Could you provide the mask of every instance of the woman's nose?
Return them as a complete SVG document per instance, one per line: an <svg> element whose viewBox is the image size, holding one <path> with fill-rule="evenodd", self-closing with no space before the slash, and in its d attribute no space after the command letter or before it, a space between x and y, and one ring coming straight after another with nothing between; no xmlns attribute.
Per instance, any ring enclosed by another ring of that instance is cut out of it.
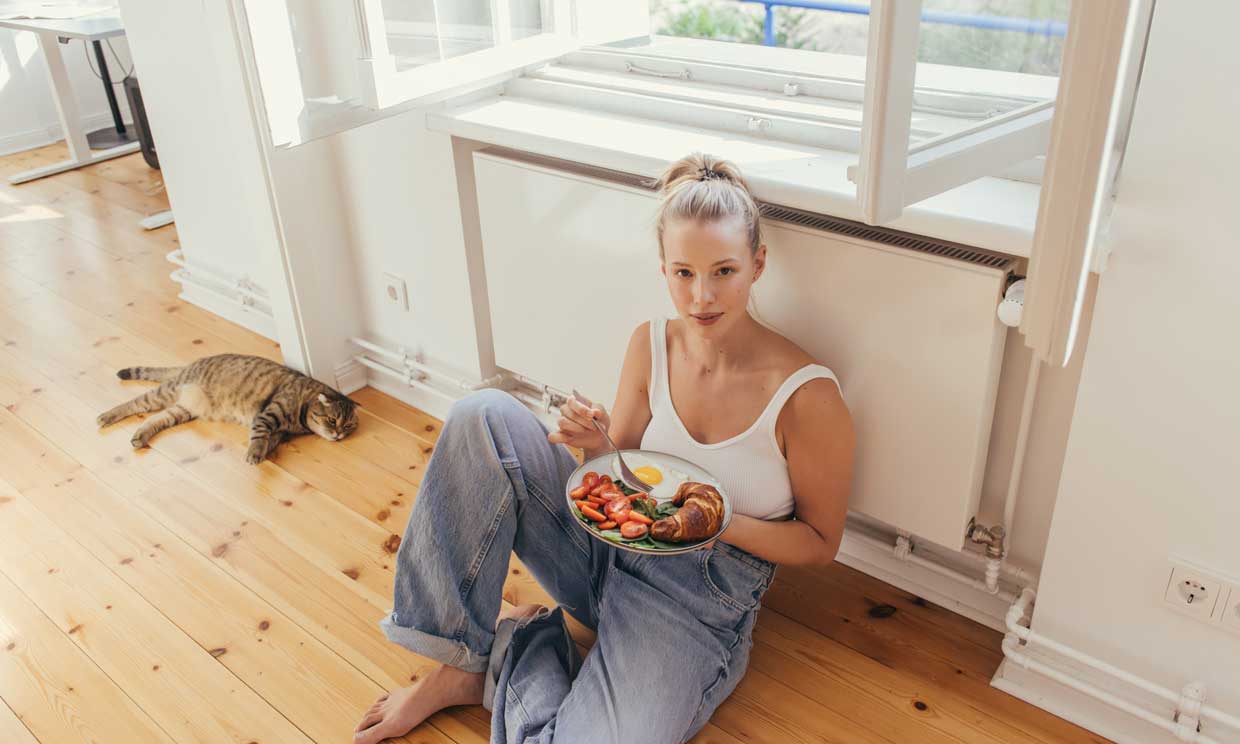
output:
<svg viewBox="0 0 1240 744"><path fill-rule="evenodd" d="M708 305L714 301L714 291L708 279L704 278L699 278L695 285L695 292L694 290L695 299L699 305Z"/></svg>

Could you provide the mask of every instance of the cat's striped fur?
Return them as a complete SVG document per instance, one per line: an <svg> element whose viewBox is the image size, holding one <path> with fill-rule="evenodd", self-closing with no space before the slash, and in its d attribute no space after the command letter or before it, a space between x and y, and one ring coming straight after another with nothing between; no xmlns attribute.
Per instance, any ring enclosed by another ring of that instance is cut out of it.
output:
<svg viewBox="0 0 1240 744"><path fill-rule="evenodd" d="M131 367L116 372L120 379L160 382L159 386L100 415L96 423L105 427L137 413L160 412L144 421L130 441L135 448L146 447L152 437L164 429L199 418L240 423L250 427L250 441L246 461L256 465L270 455L287 436L312 432L332 441L341 439L357 427L356 403L328 386L268 359L249 355L223 354L200 359L184 367Z"/></svg>

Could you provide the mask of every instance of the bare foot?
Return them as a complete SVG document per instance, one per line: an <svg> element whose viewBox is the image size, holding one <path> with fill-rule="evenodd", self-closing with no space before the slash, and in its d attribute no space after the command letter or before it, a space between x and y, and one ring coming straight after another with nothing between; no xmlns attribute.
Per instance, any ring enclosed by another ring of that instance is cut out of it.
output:
<svg viewBox="0 0 1240 744"><path fill-rule="evenodd" d="M358 744L377 744L385 739L403 736L439 710L452 706L481 704L485 685L485 673L470 673L451 666L441 666L410 686L398 689L379 698L365 714L355 731L354 741ZM499 620L511 617L529 617L543 608L539 605L522 605L505 609L500 613Z"/></svg>
<svg viewBox="0 0 1240 744"><path fill-rule="evenodd" d="M366 713L355 731L355 741L359 744L376 744L385 739L403 736L439 710L452 706L482 703L484 684L484 673L470 673L454 667L441 666L409 687L400 688L379 698Z"/></svg>

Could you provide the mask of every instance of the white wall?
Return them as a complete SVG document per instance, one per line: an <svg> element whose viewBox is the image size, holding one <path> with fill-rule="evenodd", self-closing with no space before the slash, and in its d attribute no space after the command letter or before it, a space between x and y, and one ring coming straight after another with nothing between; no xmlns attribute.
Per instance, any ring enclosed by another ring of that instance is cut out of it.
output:
<svg viewBox="0 0 1240 744"><path fill-rule="evenodd" d="M299 292L316 300L304 309L306 324L319 339L313 367L319 377L330 382L334 366L349 357L348 335L363 334L388 344L422 352L428 362L471 378L487 372L485 329L475 314L457 186L457 165L450 137L426 130L423 112L411 111L272 153L271 165L287 243L310 269ZM237 63L220 56L188 73L187 86L203 91L201 105L187 99L178 104L177 126L192 132L194 115L231 135L209 133L211 147L201 147L188 138L177 141L202 173L197 183L169 183L179 226L185 227L177 197L185 202L186 219L206 219L186 242L187 253L237 276L256 272L262 254L249 247L245 207L261 197L247 178L237 183L231 167L220 167L229 142L244 138L236 111L216 112L211 100L237 106L230 83L228 98L216 91ZM1011 550L1016 563L1036 568L1042 561L1079 372L1079 355L1069 369L1046 369L1042 375ZM328 73L350 67L349 19L328 8L299 0L290 3L295 42L302 58L301 81L305 96L351 95L350 79ZM1009 337L981 509L983 522L998 523L1005 494L1029 355L1014 331ZM210 55L210 44L189 30L203 23L199 9L162 10L151 0L125 0L126 8L139 6L155 19L143 26L185 29L177 44L157 41L171 68L176 68L180 49ZM383 298L383 273L394 273L407 281L411 312L397 310ZM168 71L168 86L182 73ZM239 216L220 219L232 209Z"/></svg>
<svg viewBox="0 0 1240 744"><path fill-rule="evenodd" d="M44 57L36 33L0 29L0 155L45 145L63 138ZM86 54L94 64L94 49L78 39L60 47L87 132L111 125L112 117L101 82L88 65ZM110 41L122 64L118 65L105 43L104 52L113 82L119 82L132 64L126 39L118 36ZM131 121L123 86L117 85L114 89L125 123Z"/></svg>
<svg viewBox="0 0 1240 744"><path fill-rule="evenodd" d="M1240 461L1240 346L1237 342L1240 211L1240 152L1235 145L1235 122L1240 119L1240 97L1234 96L1234 80L1240 72L1234 37L1240 10L1233 2L1158 3L1112 227L1114 248L1109 266L1099 283L1093 322L1034 619L1034 630L1176 690L1193 679L1207 682L1208 702L1240 715L1240 639L1160 606L1168 574L1168 556L1174 553L1211 568L1240 577L1240 495L1235 467Z"/></svg>

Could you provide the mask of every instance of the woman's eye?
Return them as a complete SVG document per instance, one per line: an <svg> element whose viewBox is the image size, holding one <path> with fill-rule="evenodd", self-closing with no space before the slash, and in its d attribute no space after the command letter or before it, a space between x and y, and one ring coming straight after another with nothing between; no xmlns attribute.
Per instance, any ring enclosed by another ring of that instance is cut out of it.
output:
<svg viewBox="0 0 1240 744"><path fill-rule="evenodd" d="M691 278L691 272L686 269L681 269L676 272L676 276L683 278Z"/></svg>
<svg viewBox="0 0 1240 744"><path fill-rule="evenodd" d="M731 275L729 274L735 273L735 269L731 267L724 267L720 269L720 274L724 276Z"/></svg>

